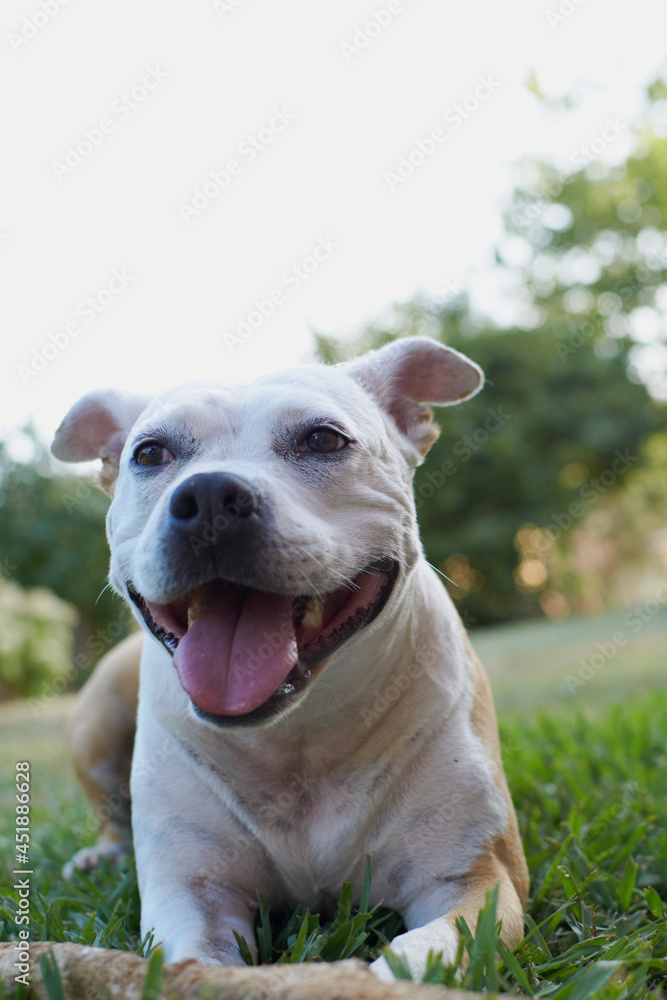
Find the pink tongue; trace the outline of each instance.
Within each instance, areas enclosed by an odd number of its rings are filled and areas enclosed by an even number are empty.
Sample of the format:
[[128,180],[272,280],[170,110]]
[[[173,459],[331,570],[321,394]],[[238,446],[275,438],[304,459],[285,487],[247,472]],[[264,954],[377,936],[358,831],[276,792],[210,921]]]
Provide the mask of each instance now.
[[197,617],[188,631],[180,640],[174,655],[174,662],[183,688],[197,706],[211,713],[222,715],[238,715],[247,713],[263,704],[276,690],[298,661],[298,650],[292,615],[293,596],[268,594],[215,580],[203,588]]

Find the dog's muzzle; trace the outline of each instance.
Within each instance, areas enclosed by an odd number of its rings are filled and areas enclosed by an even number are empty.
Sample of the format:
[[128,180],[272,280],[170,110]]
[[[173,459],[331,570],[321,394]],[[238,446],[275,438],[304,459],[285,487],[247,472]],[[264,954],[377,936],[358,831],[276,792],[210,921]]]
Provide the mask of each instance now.
[[[323,594],[287,594],[261,589],[262,564],[261,545],[263,522],[261,498],[245,480],[223,473],[199,473],[188,478],[176,488],[169,502],[169,537],[183,561],[183,591],[169,603],[158,604],[143,598],[131,581],[126,582],[129,596],[141,613],[150,632],[172,654],[181,684],[199,716],[223,726],[257,724],[283,710],[312,680],[325,660],[380,613],[391,594],[398,572],[398,563],[390,558],[375,561],[360,570],[350,583]],[[214,544],[205,543],[202,560],[190,555],[207,536]]]

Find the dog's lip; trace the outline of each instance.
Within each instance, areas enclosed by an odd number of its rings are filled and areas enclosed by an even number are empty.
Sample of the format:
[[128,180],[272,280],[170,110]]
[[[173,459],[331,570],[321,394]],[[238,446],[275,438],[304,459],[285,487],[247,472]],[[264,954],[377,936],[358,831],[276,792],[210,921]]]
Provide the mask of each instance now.
[[[329,634],[320,635],[316,641],[299,648],[299,657],[294,667],[272,695],[258,708],[241,715],[216,715],[191,702],[195,714],[203,720],[221,727],[257,725],[280,713],[299,694],[305,689],[325,665],[328,660],[341,646],[378,616],[389,599],[399,572],[399,563],[392,557],[387,556],[369,563],[356,574],[355,578],[364,572],[378,571],[387,577],[372,605],[365,608],[357,608]],[[185,631],[172,617],[169,629],[155,621],[147,602],[128,579],[126,585],[129,596],[142,615],[149,630],[173,656]],[[301,615],[311,595],[300,595],[294,598],[295,615],[297,602],[301,603]],[[196,591],[196,587],[184,592],[177,600],[181,600]],[[353,603],[353,590],[351,598],[344,606],[343,611]],[[201,586],[210,581],[202,581]]]

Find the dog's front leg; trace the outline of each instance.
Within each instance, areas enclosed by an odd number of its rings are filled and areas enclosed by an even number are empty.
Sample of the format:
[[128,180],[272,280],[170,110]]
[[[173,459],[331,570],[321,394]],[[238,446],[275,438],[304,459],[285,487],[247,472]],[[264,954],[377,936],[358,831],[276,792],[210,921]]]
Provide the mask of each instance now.
[[233,931],[245,937],[253,957],[256,949],[253,927],[256,891],[261,888],[259,873],[265,865],[263,850],[254,837],[227,811],[217,792],[208,785],[198,768],[193,768],[184,749],[169,738],[158,741],[155,726],[140,716],[140,722],[132,773],[132,821],[141,904],[141,934],[153,931],[155,944],[161,944],[168,962],[190,957],[227,966],[244,964]]
[[161,945],[168,961],[196,958],[208,963],[227,965],[242,965],[243,961],[236,942],[234,931],[244,937],[254,958],[256,951],[253,923],[256,905],[244,875],[252,848],[244,849],[221,830],[195,814],[164,812],[145,816],[140,805],[133,818],[137,866],[141,899],[141,931],[143,936],[152,931],[155,943]]
[[153,866],[148,876],[143,879],[142,900],[142,934],[154,929],[155,943],[161,945],[168,961],[196,958],[208,964],[243,965],[244,961],[237,945],[234,932],[244,937],[255,961],[257,956],[252,901],[233,888],[224,886],[204,874],[195,874],[184,880],[174,878],[174,872],[161,872],[159,867]]
[[[393,939],[390,946],[395,953],[406,959],[414,981],[421,981],[425,970],[429,952],[442,953],[442,962],[447,965],[455,960],[459,942],[459,936],[455,922],[457,917],[462,916],[474,934],[479,913],[485,903],[486,893],[498,883],[499,891],[496,918],[502,921],[501,937],[510,948],[515,947],[523,937],[523,908],[518,894],[505,866],[490,853],[478,861],[473,872],[465,881],[458,894],[451,884],[440,887],[430,894],[425,894],[404,909],[403,918],[409,930]],[[385,958],[382,956],[371,964],[372,971],[382,980],[393,981],[394,977]]]

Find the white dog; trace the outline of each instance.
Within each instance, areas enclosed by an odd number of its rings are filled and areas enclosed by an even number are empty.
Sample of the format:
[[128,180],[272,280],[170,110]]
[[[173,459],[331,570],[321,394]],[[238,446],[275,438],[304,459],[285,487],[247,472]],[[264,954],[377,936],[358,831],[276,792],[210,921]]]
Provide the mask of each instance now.
[[[366,853],[373,859],[372,904],[380,900],[401,913],[408,930],[392,942],[419,978],[430,948],[453,960],[457,947],[456,915],[473,927],[487,890],[498,884],[503,939],[512,947],[521,939],[528,876],[501,762],[495,717],[487,680],[444,587],[423,557],[415,516],[411,477],[437,435],[428,406],[453,404],[472,396],[483,384],[480,369],[460,354],[426,338],[406,338],[348,364],[296,368],[237,386],[210,381],[183,384],[151,400],[109,390],[89,393],[72,408],[56,434],[52,452],[64,461],[103,459],[102,482],[113,496],[108,516],[112,586],[130,603],[145,632],[131,785],[132,823],[142,905],[142,933],[153,929],[170,960],[192,957],[227,965],[241,963],[234,930],[255,950],[253,924],[258,890],[272,903],[296,904],[337,897],[345,879],[361,887]],[[116,753],[100,733],[131,730],[131,707],[123,721],[106,717],[104,691],[94,678],[85,697],[87,737],[74,744],[91,799],[121,779],[122,768],[102,768]],[[130,707],[136,639],[125,655],[112,654],[124,668],[102,668],[99,676],[123,674]],[[382,956],[371,967],[384,978],[391,974]],[[120,812],[110,841],[122,841]]]

